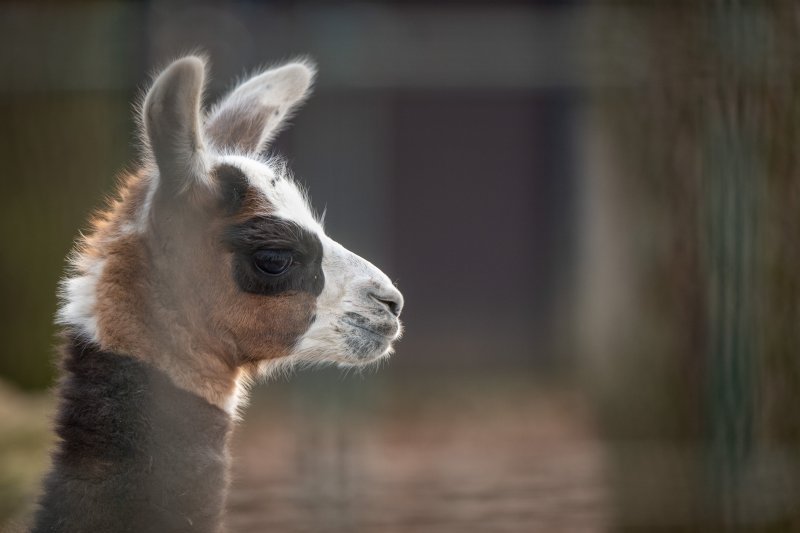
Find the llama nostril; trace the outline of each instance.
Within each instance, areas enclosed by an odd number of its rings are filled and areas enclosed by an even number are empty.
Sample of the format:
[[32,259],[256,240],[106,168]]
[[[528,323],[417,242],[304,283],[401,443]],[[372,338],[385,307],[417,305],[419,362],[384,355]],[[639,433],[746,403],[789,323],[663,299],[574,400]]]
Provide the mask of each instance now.
[[403,303],[402,296],[400,296],[399,292],[395,294],[379,294],[372,292],[368,295],[386,307],[393,316],[398,317],[402,310]]
[[398,302],[391,300],[379,300],[383,303],[386,304],[392,314],[397,317],[400,313],[400,308]]

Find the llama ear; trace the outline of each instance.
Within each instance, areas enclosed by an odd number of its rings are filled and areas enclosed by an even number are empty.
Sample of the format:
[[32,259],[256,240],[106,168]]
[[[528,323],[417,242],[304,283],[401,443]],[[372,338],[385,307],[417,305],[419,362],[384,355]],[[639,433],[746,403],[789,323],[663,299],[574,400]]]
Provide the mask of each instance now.
[[310,63],[290,63],[255,76],[238,86],[216,106],[210,114],[206,123],[205,130],[208,138],[218,149],[252,153],[261,152],[299,103],[307,96],[314,77],[315,69]]
[[142,111],[142,119],[146,141],[150,148],[159,169],[160,185],[169,187],[176,192],[187,189],[195,182],[207,179],[205,152],[201,127],[201,103],[205,74],[205,63],[200,57],[188,56],[175,61],[171,64],[159,75],[146,95]]

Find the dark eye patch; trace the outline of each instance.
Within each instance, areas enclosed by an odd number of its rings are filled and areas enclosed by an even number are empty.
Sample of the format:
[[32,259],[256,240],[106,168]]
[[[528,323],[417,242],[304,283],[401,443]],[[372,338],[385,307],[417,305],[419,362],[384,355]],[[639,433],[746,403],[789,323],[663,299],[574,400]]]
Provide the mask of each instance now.
[[[316,296],[320,294],[324,286],[324,276],[321,265],[322,259],[322,246],[318,236],[291,221],[271,216],[258,216],[228,228],[224,235],[224,243],[233,254],[233,276],[240,289],[249,293],[272,295],[296,291],[308,292]],[[292,266],[286,273],[276,276],[266,276],[256,265],[253,258],[263,250],[279,250],[291,252],[292,258]]]

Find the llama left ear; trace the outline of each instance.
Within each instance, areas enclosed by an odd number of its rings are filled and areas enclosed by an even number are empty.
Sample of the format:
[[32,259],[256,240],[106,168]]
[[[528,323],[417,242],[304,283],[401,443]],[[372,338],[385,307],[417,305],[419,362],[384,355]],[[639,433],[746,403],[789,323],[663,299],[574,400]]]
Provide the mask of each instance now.
[[270,70],[251,78],[236,88],[217,105],[208,116],[205,127],[206,136],[218,149],[249,153],[257,153],[262,151],[298,105],[302,102],[309,92],[315,73],[313,65],[306,63],[292,63]]
[[142,110],[142,119],[146,140],[158,166],[160,186],[168,188],[173,191],[187,190],[193,183],[207,179],[206,164],[206,157],[201,125],[201,103],[205,74],[205,62],[201,57],[189,56],[173,61],[156,79],[145,98]]

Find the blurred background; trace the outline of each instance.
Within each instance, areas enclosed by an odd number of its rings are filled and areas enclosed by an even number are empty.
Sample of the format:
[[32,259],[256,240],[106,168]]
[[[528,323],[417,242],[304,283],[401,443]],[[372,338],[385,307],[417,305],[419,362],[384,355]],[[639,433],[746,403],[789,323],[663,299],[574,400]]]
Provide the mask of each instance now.
[[31,513],[52,442],[56,288],[74,239],[137,155],[132,105],[155,70],[181,53],[201,49],[211,57],[210,101],[224,93],[237,78],[256,68],[303,55],[320,66],[316,92],[273,146],[310,190],[316,209],[327,208],[326,228],[335,239],[384,269],[404,292],[406,334],[388,365],[359,374],[320,369],[256,387],[244,421],[236,430],[229,522],[232,531],[444,532],[800,530],[800,252],[800,10],[794,2],[529,1],[303,3],[213,2],[38,2],[0,3],[0,269],[0,286],[0,529],[21,530]]

